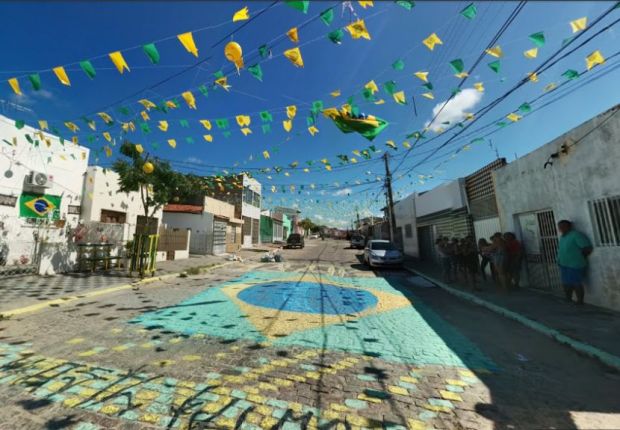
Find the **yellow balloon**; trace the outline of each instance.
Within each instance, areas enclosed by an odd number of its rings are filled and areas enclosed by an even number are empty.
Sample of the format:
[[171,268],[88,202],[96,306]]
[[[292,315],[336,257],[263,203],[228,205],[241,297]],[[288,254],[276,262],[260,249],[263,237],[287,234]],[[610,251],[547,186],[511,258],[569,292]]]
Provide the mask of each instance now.
[[244,67],[243,59],[242,54],[242,48],[238,43],[230,41],[225,47],[224,52],[225,56],[230,62],[234,63],[238,70]]
[[142,168],[144,173],[147,174],[151,174],[154,170],[154,165],[150,162],[146,161],[148,162],[144,163],[143,168]]

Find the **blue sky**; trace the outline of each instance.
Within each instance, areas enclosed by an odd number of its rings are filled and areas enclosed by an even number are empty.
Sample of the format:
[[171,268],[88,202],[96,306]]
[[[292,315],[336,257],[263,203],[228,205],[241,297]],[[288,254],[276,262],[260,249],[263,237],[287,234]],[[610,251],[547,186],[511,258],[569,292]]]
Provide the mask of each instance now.
[[[384,172],[379,152],[372,161],[338,168],[338,153],[354,157],[351,151],[372,145],[393,155],[392,166],[396,168],[406,149],[401,145],[408,133],[422,129],[433,116],[433,107],[447,99],[459,83],[448,62],[462,58],[467,71],[517,4],[512,2],[477,2],[478,15],[471,21],[458,14],[470,2],[418,2],[411,12],[391,2],[375,2],[374,7],[365,9],[353,1],[354,14],[364,19],[372,40],[353,39],[346,33],[341,46],[330,43],[325,34],[349,23],[356,16],[335,2],[311,1],[307,15],[279,2],[250,23],[232,22],[232,13],[248,5],[251,17],[268,7],[271,2],[118,2],[105,3],[85,2],[2,2],[4,45],[0,63],[0,98],[28,107],[32,112],[5,111],[8,116],[24,119],[34,126],[39,118],[57,125],[70,137],[62,122],[73,119],[81,128],[80,143],[98,150],[106,143],[100,134],[106,128],[100,120],[95,134],[78,118],[104,111],[125,122],[141,111],[137,100],[145,97],[155,102],[177,97],[182,106],[165,114],[150,111],[152,133],[133,132],[127,137],[181,170],[207,174],[216,171],[281,166],[297,161],[301,164],[286,177],[283,172],[256,176],[264,185],[265,205],[296,205],[318,221],[348,226],[357,207],[364,214],[378,210],[385,202],[378,179]],[[436,186],[446,180],[464,176],[494,159],[496,152],[510,160],[527,153],[618,102],[620,84],[613,60],[572,82],[560,100],[493,134],[490,138],[449,159],[456,149],[478,136],[474,133],[439,152],[440,157],[410,169],[454,133],[450,131],[430,143],[421,141],[396,171],[396,197]],[[458,103],[471,113],[498,97],[554,53],[572,33],[568,22],[586,16],[590,22],[614,3],[610,2],[529,2],[498,42],[504,53],[498,75],[486,65],[497,58],[486,55],[461,88],[472,88],[475,82],[484,82],[485,92],[464,91]],[[585,70],[585,57],[598,48],[606,58],[617,51],[618,35],[615,26],[540,75],[539,82],[525,85],[472,125],[466,134],[517,109],[520,104],[541,95],[546,85],[565,81],[561,75],[566,69]],[[326,107],[342,105],[352,95],[362,111],[385,119],[391,124],[371,143],[357,134],[342,134],[328,119],[320,117],[316,125],[320,132],[313,138],[307,131],[306,119],[312,102],[321,99]],[[256,62],[258,46],[277,40],[272,47],[273,58],[262,61],[263,81],[259,82],[246,70],[228,75],[232,91],[211,90],[207,99],[195,88],[213,82],[213,73],[221,70],[228,73],[235,68],[223,57],[224,45],[232,39],[242,46],[247,66]],[[206,132],[197,120],[229,118],[231,135],[228,139],[218,130],[212,130],[213,143],[201,139]],[[547,41],[534,60],[525,58],[522,52],[533,47],[528,35],[543,30]],[[372,78],[381,89],[376,96],[386,101],[381,105],[365,102],[359,93]],[[189,55],[176,38],[177,34],[193,30],[200,57]],[[408,105],[398,105],[381,87],[389,79],[407,94]],[[299,45],[306,67],[297,69],[280,53]],[[120,75],[106,55],[121,50],[131,70]],[[161,55],[160,64],[152,65],[139,47],[154,40]],[[412,73],[428,70],[435,100],[420,97],[426,90]],[[290,134],[282,128],[286,105],[297,105],[298,112]],[[250,114],[252,135],[245,137],[240,133],[234,115]],[[71,87],[61,85],[49,69],[64,64],[71,80]],[[271,134],[262,134],[259,112],[268,109],[274,117]],[[75,62],[90,58],[98,74],[90,81]],[[336,4],[334,22],[328,27],[315,15]],[[197,110],[190,110],[178,95],[190,88],[197,100]],[[300,31],[298,45],[283,36],[289,29],[310,20]],[[444,41],[431,52],[421,42],[434,32]],[[26,76],[40,70],[42,91],[33,92]],[[15,96],[5,81],[18,76],[25,96]],[[593,29],[591,33],[620,16],[619,9]],[[170,125],[166,134],[156,129],[158,120],[167,120]],[[204,60],[202,64],[152,88],[146,89]],[[115,110],[120,106],[129,106],[133,113],[126,118]],[[97,162],[91,155],[91,163],[108,164],[114,159],[102,154]],[[328,173],[319,161],[326,157],[335,168]],[[401,72],[390,67],[399,58],[406,64]],[[316,160],[309,174],[301,170],[307,160]],[[555,96],[549,95],[532,105],[533,110]],[[395,152],[384,144],[391,139],[400,147]],[[182,129],[177,121],[187,118],[191,127]],[[93,145],[85,140],[89,133],[99,138]],[[177,148],[172,150],[165,141],[176,138]],[[121,137],[118,125],[109,130],[117,138]],[[338,89],[343,95],[335,99],[329,94]],[[269,150],[271,159],[264,160],[262,151]],[[603,76],[585,85],[596,73]],[[410,98],[415,96],[417,117]],[[444,111],[459,111],[454,104]],[[271,185],[276,184],[278,193],[271,193]],[[436,168],[443,159],[451,160]],[[422,180],[418,175],[433,175]]]

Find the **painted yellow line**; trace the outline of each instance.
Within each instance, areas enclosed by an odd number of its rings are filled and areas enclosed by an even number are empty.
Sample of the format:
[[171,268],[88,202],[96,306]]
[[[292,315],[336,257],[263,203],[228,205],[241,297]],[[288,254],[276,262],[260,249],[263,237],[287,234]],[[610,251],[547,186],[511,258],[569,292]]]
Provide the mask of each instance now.
[[[105,295],[119,291],[135,288],[135,287],[148,284],[178,276],[181,271],[169,274],[143,279],[131,284],[125,284],[98,290],[91,291],[86,293],[74,296],[67,296],[62,298],[50,300],[32,305],[0,312],[0,317],[5,318],[38,311],[51,306],[65,304],[77,300]],[[201,272],[206,272],[217,269],[232,264],[232,262],[228,262],[204,268]]]

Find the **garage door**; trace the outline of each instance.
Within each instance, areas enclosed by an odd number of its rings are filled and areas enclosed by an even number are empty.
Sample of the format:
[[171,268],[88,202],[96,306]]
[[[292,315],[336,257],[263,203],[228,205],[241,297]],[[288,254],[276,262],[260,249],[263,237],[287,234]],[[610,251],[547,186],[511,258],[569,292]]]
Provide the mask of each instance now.
[[221,221],[216,219],[214,222],[213,251],[214,255],[223,254],[226,252],[226,239],[227,221]]

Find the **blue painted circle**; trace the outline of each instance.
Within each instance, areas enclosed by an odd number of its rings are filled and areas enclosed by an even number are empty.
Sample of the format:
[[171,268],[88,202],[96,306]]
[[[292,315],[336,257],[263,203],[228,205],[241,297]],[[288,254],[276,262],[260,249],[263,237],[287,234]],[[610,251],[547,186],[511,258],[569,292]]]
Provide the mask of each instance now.
[[40,212],[45,212],[47,211],[49,206],[47,201],[43,199],[37,199],[34,203],[34,207],[37,212],[42,213]]
[[377,304],[377,298],[368,291],[310,282],[275,282],[254,285],[241,291],[237,296],[241,300],[251,305],[293,312],[334,315],[360,312]]

